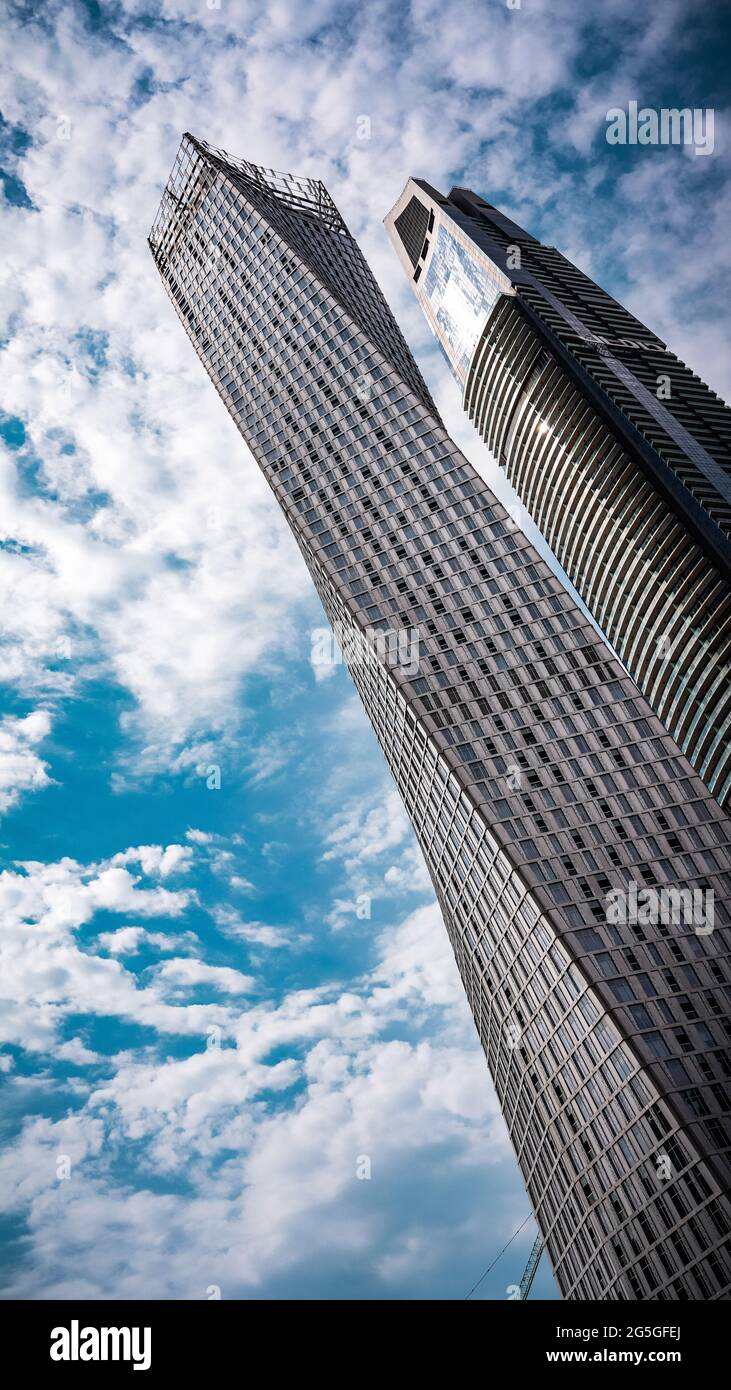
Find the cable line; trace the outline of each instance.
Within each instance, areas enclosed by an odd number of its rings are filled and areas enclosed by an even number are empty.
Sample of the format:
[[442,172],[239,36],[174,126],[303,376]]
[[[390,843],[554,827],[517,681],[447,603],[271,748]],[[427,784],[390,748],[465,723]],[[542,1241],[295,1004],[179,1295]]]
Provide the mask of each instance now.
[[522,1230],[529,1220],[533,1219],[533,1213],[529,1212],[525,1219],[513,1234],[507,1243],[495,1257],[491,1263],[465,1297],[465,1301],[469,1300],[474,1292],[484,1280],[502,1255],[512,1243],[513,1241]]

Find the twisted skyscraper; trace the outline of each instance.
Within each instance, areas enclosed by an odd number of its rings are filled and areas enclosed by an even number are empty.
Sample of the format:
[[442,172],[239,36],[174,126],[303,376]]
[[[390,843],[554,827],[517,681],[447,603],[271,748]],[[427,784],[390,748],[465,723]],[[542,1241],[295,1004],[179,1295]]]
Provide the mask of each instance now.
[[421,845],[520,1165],[561,1291],[566,1298],[719,1298],[730,1284],[727,1182],[728,948],[731,824],[613,654],[446,434],[429,392],[366,263],[322,184],[259,168],[185,135],[149,239],[158,271],[206,370],[280,502],[346,658]]

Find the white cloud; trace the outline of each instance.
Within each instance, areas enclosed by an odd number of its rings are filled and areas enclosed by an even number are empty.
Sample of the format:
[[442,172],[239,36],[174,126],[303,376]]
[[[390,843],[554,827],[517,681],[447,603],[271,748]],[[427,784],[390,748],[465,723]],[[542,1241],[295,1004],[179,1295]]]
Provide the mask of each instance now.
[[111,863],[116,864],[138,863],[146,876],[157,875],[163,879],[174,873],[188,871],[192,864],[193,850],[188,846],[175,844],[164,847],[155,845],[141,846],[129,849],[114,856]]
[[[213,909],[212,916],[219,929],[225,936],[253,945],[274,949],[294,945],[295,941],[292,934],[283,928],[256,921],[249,922],[244,920],[234,908],[225,904],[220,904]],[[296,944],[301,945],[310,940],[310,936],[297,931]]]
[[186,832],[186,839],[193,843],[202,845],[212,843],[216,837],[210,832],[206,832],[199,829],[189,828]]
[[103,908],[108,911],[121,912],[131,911],[144,916],[179,916],[194,899],[191,890],[171,891],[163,888],[141,889],[137,887],[139,879],[113,862],[109,866],[101,868],[96,876],[86,883],[85,892],[92,910]]
[[154,978],[157,986],[161,986],[163,993],[169,997],[180,997],[202,985],[207,986],[219,993],[234,995],[249,993],[255,986],[255,979],[229,967],[209,965],[202,961],[188,958],[176,958],[162,963],[155,968]]
[[[150,918],[179,918],[195,900],[190,890],[144,889],[127,869],[109,862],[85,866],[67,858],[51,865],[26,861],[21,872],[5,871],[0,874],[0,909],[5,923],[0,941],[0,975],[3,1003],[0,1013],[0,1038],[36,1051],[53,1047],[66,1016],[81,1014],[116,1017],[171,1033],[204,1037],[208,1025],[231,1027],[236,1018],[218,1003],[176,1006],[167,1001],[163,977],[143,985],[115,959],[96,954],[93,940],[87,951],[75,939],[78,929],[90,923],[97,911],[127,913]],[[105,932],[99,946],[108,943],[109,934]]]
[[38,755],[34,747],[49,735],[51,726],[51,718],[48,710],[41,708],[24,717],[5,716],[0,722],[0,812],[4,812],[14,805],[24,793],[40,789],[49,785],[48,765]]
[[95,944],[98,949],[108,951],[110,955],[136,955],[143,948],[156,950],[162,952],[178,952],[186,949],[195,952],[199,946],[198,939],[193,932],[179,933],[152,932],[141,926],[128,926],[114,931],[98,934]]
[[54,1053],[55,1059],[68,1062],[75,1066],[83,1066],[96,1064],[104,1060],[99,1054],[87,1048],[80,1038],[74,1038],[57,1046]]
[[336,897],[324,920],[336,931],[372,914],[373,905],[401,894],[431,895],[432,887],[422,854],[399,796],[391,784],[385,784],[374,792],[351,799],[329,819],[322,832],[327,847],[322,856],[323,861],[341,863],[344,871],[343,896]]
[[230,888],[238,892],[249,894],[256,891],[255,886],[251,881],[239,875],[235,874],[230,877],[228,881]]
[[351,870],[401,845],[406,837],[412,834],[411,827],[399,795],[392,787],[372,802],[354,802],[336,815],[325,838],[329,847],[323,855],[323,860],[343,859],[346,869]]

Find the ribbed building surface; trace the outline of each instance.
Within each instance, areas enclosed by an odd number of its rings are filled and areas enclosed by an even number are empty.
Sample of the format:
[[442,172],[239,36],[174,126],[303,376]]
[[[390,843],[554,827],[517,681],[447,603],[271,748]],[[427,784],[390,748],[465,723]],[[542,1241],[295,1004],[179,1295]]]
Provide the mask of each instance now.
[[[564,1297],[618,1299],[720,1298],[729,1290],[728,1117],[729,888],[731,884],[731,824],[591,625],[446,434],[413,359],[354,240],[321,184],[263,170],[185,135],[149,240],[156,265],[201,361],[281,504],[328,615],[423,850],[525,1182]],[[632,906],[639,890],[697,893],[696,921],[685,910],[644,921]],[[419,669],[390,659],[386,633],[419,637]],[[613,889],[624,892],[630,920],[618,926],[608,904]]]
[[[731,410],[652,333],[552,247],[546,247],[470,191],[454,188],[447,199],[421,180],[411,180],[386,222],[393,243],[463,392],[463,405],[586,605],[653,708],[710,789],[724,806],[731,802]],[[404,225],[427,227],[419,250],[403,234]]]

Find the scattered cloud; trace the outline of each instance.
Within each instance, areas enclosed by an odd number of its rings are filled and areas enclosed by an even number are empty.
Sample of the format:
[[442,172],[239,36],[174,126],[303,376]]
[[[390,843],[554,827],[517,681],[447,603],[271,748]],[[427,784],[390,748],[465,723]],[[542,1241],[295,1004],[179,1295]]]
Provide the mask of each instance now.
[[112,956],[125,955],[137,955],[142,949],[164,952],[196,951],[201,945],[193,932],[179,933],[153,932],[143,926],[128,926],[109,932],[102,932],[97,936],[95,944],[99,950],[106,951]]
[[[226,1035],[210,1022],[198,1048],[185,1058],[130,1051],[105,1059],[75,1038],[56,1052],[78,1068],[113,1062],[109,1078],[89,1083],[86,1102],[65,1120],[31,1119],[0,1162],[5,1211],[27,1211],[30,1261],[16,1271],[11,1292],[21,1297],[33,1279],[34,1297],[138,1296],[154,1287],[158,1297],[198,1297],[214,1281],[232,1298],[300,1279],[305,1262],[326,1272],[344,1258],[356,1263],[365,1296],[388,1296],[401,1278],[418,1290],[430,1275],[416,1254],[425,1240],[443,1274],[453,1266],[462,1289],[482,1244],[469,1211],[491,1172],[501,1173],[510,1155],[504,1125],[484,1078],[484,1067],[437,911],[430,907],[379,934],[376,966],[345,990],[337,985],[287,992],[276,1005],[239,1006]],[[155,968],[154,985],[182,996],[192,989],[235,996],[246,994],[252,982],[238,972],[178,958]],[[136,1144],[138,1170],[166,1180],[169,1190],[133,1190],[116,1169],[128,1143]],[[435,1234],[427,1212],[434,1183],[443,1187],[450,1214]],[[69,1155],[71,1174],[64,1204],[57,1206],[57,1155]],[[417,999],[414,1039],[386,1037]],[[437,1013],[444,1028],[439,1041],[420,1035],[419,1022]],[[72,1228],[78,1257],[71,1268],[61,1257]],[[156,1255],[151,1233],[165,1231],[165,1262]],[[516,1213],[509,1203],[497,1226],[508,1234]],[[403,1214],[403,1183],[417,1195],[409,1213]],[[294,1090],[298,1101],[283,1108],[272,1101]],[[103,1233],[115,1229],[113,1262]],[[49,1226],[45,1216],[52,1207],[59,1214]]]
[[275,927],[263,922],[243,920],[231,905],[217,905],[212,912],[213,918],[220,931],[229,938],[253,945],[274,949],[290,946],[296,943],[300,946],[311,939],[309,935],[300,933],[295,938],[291,932],[281,927]]
[[199,960],[178,958],[161,963],[155,970],[154,979],[157,987],[161,986],[164,993],[169,997],[181,997],[200,986],[206,986],[218,993],[237,995],[251,992],[256,983],[253,978],[229,967],[209,965]]
[[48,786],[51,780],[48,773],[48,765],[41,759],[36,751],[36,746],[49,735],[51,727],[51,716],[48,710],[40,708],[24,717],[7,716],[0,720],[0,812],[6,811],[18,801],[23,794]]

